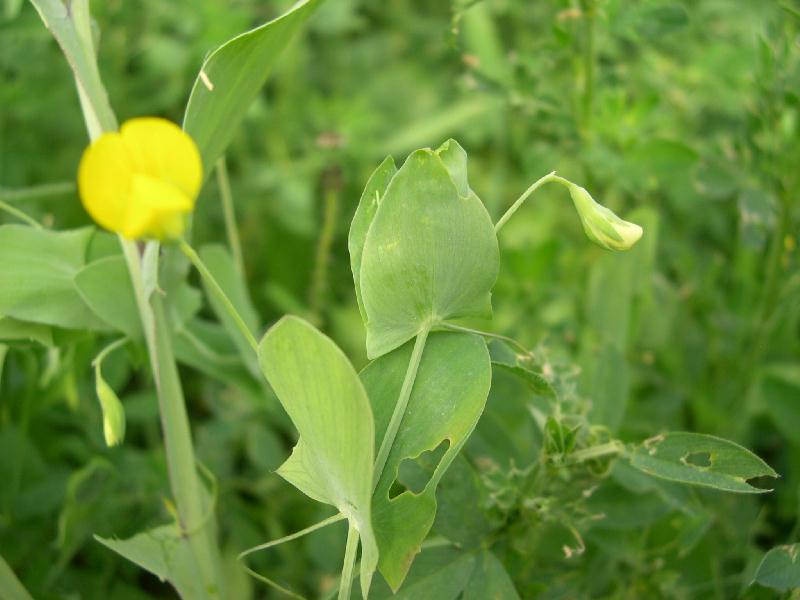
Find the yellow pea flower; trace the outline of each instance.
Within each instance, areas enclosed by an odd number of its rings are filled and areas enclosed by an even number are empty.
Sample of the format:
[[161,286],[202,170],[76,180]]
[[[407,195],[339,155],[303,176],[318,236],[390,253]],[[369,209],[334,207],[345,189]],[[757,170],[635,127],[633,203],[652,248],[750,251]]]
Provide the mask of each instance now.
[[164,119],[152,117],[132,119],[124,123],[119,132],[104,133],[85,150],[78,169],[78,187],[81,200],[88,213],[99,225],[128,239],[151,238],[162,240],[175,239],[183,234],[187,214],[192,212],[202,181],[202,165],[200,155],[195,143],[180,127]]

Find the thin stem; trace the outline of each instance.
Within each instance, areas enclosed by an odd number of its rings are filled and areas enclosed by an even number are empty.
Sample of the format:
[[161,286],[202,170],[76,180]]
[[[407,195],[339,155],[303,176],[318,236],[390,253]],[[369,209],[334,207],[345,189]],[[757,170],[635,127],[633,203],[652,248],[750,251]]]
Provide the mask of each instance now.
[[410,360],[401,389],[399,397],[382,442],[375,462],[373,488],[377,487],[382,475],[385,465],[406,411],[425,345],[430,329],[427,325],[417,335]]
[[99,366],[106,357],[117,349],[123,346],[128,343],[129,339],[126,335],[123,337],[118,339],[108,345],[102,350],[98,354],[93,360],[92,363],[93,366]]
[[544,184],[561,179],[563,179],[555,175],[555,171],[554,171],[542,177],[531,185],[512,205],[498,221],[495,225],[495,233],[498,233],[505,224],[514,214],[531,194]]
[[342,520],[346,518],[342,513],[337,514],[301,530],[278,539],[255,546],[244,551],[238,555],[238,559],[240,560],[249,555],[258,551],[264,550],[302,537],[324,527]]
[[42,229],[42,225],[40,224],[34,219],[22,211],[0,200],[0,210],[4,211],[8,213],[29,225],[37,229]]
[[569,457],[569,463],[576,463],[583,462],[601,457],[611,455],[615,455],[623,453],[625,449],[624,443],[614,439],[613,441],[583,449],[572,453]]
[[225,156],[223,155],[218,160],[216,166],[216,172],[218,185],[220,194],[227,237],[234,263],[239,275],[243,277],[245,273],[242,249],[241,243],[237,226],[233,200],[227,168]]
[[461,332],[474,334],[483,337],[495,339],[502,341],[514,347],[525,356],[530,356],[531,352],[516,340],[510,337],[495,333],[478,330],[449,323],[443,323],[439,326],[444,329]]
[[328,274],[331,252],[339,209],[339,191],[337,186],[327,186],[324,193],[324,208],[322,228],[317,246],[310,296],[310,312],[318,321],[328,286]]
[[244,571],[256,579],[270,586],[279,592],[297,600],[306,600],[306,598],[282,586],[270,579],[258,573],[246,566],[242,566]]
[[339,588],[338,600],[348,600],[350,599],[354,568],[359,540],[358,530],[351,525],[348,530],[348,534],[344,559]]
[[56,182],[16,189],[0,189],[0,201],[13,202],[22,201],[50,196],[62,195],[74,192],[76,187],[74,183],[70,182]]
[[595,0],[583,0],[582,5],[585,22],[585,26],[583,50],[584,81],[582,103],[582,118],[583,132],[585,136],[589,135],[591,131],[593,102],[595,79],[595,29],[596,17]]
[[258,343],[255,338],[250,329],[224,291],[196,252],[185,240],[181,239],[178,243],[181,250],[189,259],[201,275],[206,283],[212,290],[236,324],[240,331],[254,351],[258,352]]

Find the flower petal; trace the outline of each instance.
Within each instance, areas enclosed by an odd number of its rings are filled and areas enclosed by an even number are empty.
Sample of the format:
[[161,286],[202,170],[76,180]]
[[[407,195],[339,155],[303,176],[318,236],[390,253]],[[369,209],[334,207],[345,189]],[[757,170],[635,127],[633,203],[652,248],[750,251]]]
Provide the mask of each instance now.
[[135,174],[132,179],[132,185],[130,198],[125,219],[125,225],[121,232],[126,238],[133,239],[148,237],[160,239],[173,239],[181,236],[185,226],[185,215],[191,212],[194,201],[175,185],[147,175]]
[[127,146],[118,132],[104,134],[93,142],[84,152],[79,165],[78,174],[79,194],[83,205],[91,217],[101,226],[112,231],[121,231],[124,225],[133,174],[133,163]]
[[192,138],[174,123],[164,119],[153,117],[143,117],[129,120],[122,125],[120,132],[134,159],[137,172],[168,182],[175,186],[194,202],[202,184],[202,164],[199,152]]

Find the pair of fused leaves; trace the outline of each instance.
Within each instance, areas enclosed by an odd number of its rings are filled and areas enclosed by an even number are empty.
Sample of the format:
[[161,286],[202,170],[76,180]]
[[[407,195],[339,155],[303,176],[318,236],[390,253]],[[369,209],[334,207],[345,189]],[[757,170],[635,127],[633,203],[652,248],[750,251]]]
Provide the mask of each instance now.
[[455,140],[449,140],[436,150],[423,149],[413,152],[398,171],[391,157],[386,158],[369,179],[353,220],[349,236],[349,248],[358,304],[367,329],[367,355],[376,358],[398,347],[422,331],[450,319],[491,316],[491,291],[499,271],[499,249],[493,225],[487,211],[467,182],[467,154]]
[[[375,483],[373,472],[374,455],[387,427],[399,395],[412,350],[410,343],[372,362],[359,376],[339,348],[311,325],[295,317],[285,317],[267,332],[258,349],[262,369],[301,436],[290,458],[277,470],[280,475],[313,499],[335,506],[359,532],[362,546],[361,575],[362,596],[367,597],[373,571],[378,567],[392,588],[398,590],[433,523],[436,512],[436,485],[466,440],[482,412],[491,382],[489,354],[483,341],[474,335],[458,333],[434,333],[428,340],[406,412],[380,479]],[[402,461],[436,448],[445,440],[448,447],[423,490],[417,494],[406,491],[391,499],[389,493]]]

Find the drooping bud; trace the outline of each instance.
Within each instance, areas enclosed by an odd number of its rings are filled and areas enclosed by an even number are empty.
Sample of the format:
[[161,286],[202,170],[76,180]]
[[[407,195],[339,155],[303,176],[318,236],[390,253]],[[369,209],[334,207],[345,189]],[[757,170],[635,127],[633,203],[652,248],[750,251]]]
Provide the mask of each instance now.
[[599,245],[609,250],[622,251],[630,249],[642,236],[643,230],[639,225],[623,220],[610,210],[596,202],[584,188],[570,182],[563,180],[568,186],[575,207],[578,212],[585,232],[588,238]]
[[99,365],[95,366],[96,391],[100,404],[103,417],[103,428],[105,441],[108,447],[112,447],[122,443],[124,439],[126,427],[126,420],[123,405],[119,398],[111,387],[103,378]]

